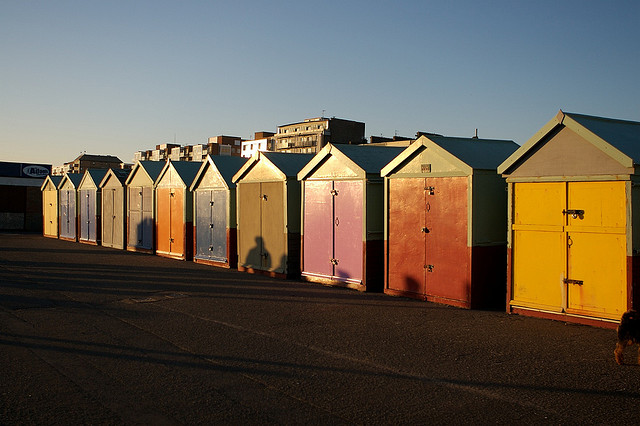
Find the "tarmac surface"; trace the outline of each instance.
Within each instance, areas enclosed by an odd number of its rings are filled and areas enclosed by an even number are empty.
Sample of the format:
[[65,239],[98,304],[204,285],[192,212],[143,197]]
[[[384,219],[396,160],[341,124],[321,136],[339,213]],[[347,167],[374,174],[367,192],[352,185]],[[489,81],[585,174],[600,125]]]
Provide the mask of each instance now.
[[613,359],[616,331],[495,312],[464,310],[436,304],[297,281],[285,281],[181,261],[46,238],[39,235],[0,233],[0,424],[514,424],[638,424],[640,411],[640,373],[634,348],[624,352],[629,365],[618,366]]

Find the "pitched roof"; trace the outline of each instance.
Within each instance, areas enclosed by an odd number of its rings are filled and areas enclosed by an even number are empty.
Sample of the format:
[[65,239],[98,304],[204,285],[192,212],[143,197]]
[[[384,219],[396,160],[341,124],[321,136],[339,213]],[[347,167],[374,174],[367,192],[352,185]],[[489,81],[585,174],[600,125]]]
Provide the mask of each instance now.
[[161,172],[164,167],[166,163],[165,161],[150,161],[146,160],[144,161],[139,161],[140,164],[144,169],[152,180],[155,181]]
[[514,141],[508,140],[500,140],[441,136],[431,135],[427,137],[439,146],[465,163],[474,169],[489,170],[494,170],[509,156],[519,147]]
[[194,190],[198,182],[208,167],[215,167],[226,184],[229,189],[235,187],[235,183],[233,183],[233,177],[247,161],[249,159],[242,157],[230,156],[208,155],[206,160],[202,163],[198,172],[191,185],[190,190]]
[[498,168],[498,173],[506,173],[521,158],[539,144],[546,140],[546,136],[561,126],[567,127],[575,132],[624,166],[629,167],[640,164],[640,122],[622,120],[564,112],[560,110],[557,115],[553,118],[523,145],[501,164]]
[[163,178],[170,167],[173,167],[186,187],[189,189],[203,162],[181,161],[177,161],[167,160],[162,170],[154,182],[154,186],[157,186]]
[[99,184],[99,187],[103,187],[106,183],[109,176],[113,176],[123,185],[124,185],[131,171],[132,170],[120,169],[115,169],[111,168],[113,169],[109,169]]
[[333,144],[329,143],[318,152],[301,170],[297,176],[300,180],[304,179],[310,175],[328,156],[332,155],[341,156],[354,164],[366,174],[374,174],[378,176],[382,168],[391,161],[405,149],[401,147],[373,146],[365,145]]
[[48,181],[51,181],[52,185],[56,188],[58,188],[58,186],[62,180],[64,176],[57,176],[47,175],[44,181],[41,186],[41,190],[44,190],[44,188],[47,184]]
[[78,189],[77,188],[80,184],[84,175],[83,174],[75,173],[67,173],[69,174],[65,174],[58,185],[58,188],[62,188],[61,187],[66,180],[69,180],[74,188]]
[[266,157],[270,161],[287,176],[291,177],[295,177],[300,170],[313,158],[313,154],[286,153],[282,152],[277,152],[264,151],[259,152]]
[[633,159],[635,164],[640,164],[640,122],[612,119],[566,112],[564,115],[571,118],[594,134],[615,147]]
[[432,149],[456,167],[468,174],[472,174],[474,170],[495,170],[500,163],[519,147],[515,142],[508,140],[499,140],[455,137],[448,137],[430,134],[421,136],[381,170],[381,176],[387,176],[391,174],[405,161],[425,147]]
[[313,158],[313,154],[307,154],[289,153],[265,151],[258,151],[251,156],[248,160],[238,171],[231,180],[235,183],[239,181],[251,168],[263,158],[275,166],[284,177],[296,177],[297,173]]
[[154,183],[163,169],[166,163],[165,161],[142,161],[138,160],[133,167],[126,179],[125,184],[128,185],[134,177],[135,173],[138,173],[138,170],[142,170],[150,179]]

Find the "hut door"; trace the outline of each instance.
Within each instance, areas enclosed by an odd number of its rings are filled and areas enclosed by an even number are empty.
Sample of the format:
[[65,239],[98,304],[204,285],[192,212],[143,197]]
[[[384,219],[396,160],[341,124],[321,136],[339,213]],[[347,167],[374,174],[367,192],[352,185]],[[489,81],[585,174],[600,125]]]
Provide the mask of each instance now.
[[282,182],[264,182],[259,184],[261,185],[261,194],[260,201],[262,248],[261,254],[262,260],[262,269],[266,271],[274,271],[283,274],[286,270],[287,255],[286,250],[286,233],[284,227],[285,204],[284,203],[284,186]]
[[435,178],[426,178],[424,182],[425,204],[425,228],[423,233],[426,243],[426,259],[425,266],[427,295],[451,300],[466,301],[470,300],[469,252],[467,240],[468,219],[467,194],[468,181],[466,177],[437,177]]
[[169,218],[170,227],[169,231],[170,235],[169,241],[170,247],[169,253],[173,255],[181,256],[185,254],[185,219],[183,213],[183,203],[184,191],[180,188],[172,188],[169,194],[170,207]]
[[333,276],[347,280],[353,280],[361,282],[363,277],[363,219],[362,215],[363,209],[363,183],[359,181],[334,181],[331,193],[333,200]]
[[157,221],[157,251],[159,252],[168,254],[171,250],[171,211],[170,188],[162,188],[158,187],[156,192],[157,196],[157,213],[156,217]]
[[134,247],[142,247],[142,197],[142,188],[138,187],[129,187],[128,190],[129,199],[128,208],[129,213],[128,216],[128,245]]
[[239,264],[248,268],[262,269],[262,261],[261,210],[261,188],[260,183],[240,183],[238,191],[238,236]]
[[196,240],[197,256],[200,258],[227,262],[226,237],[226,191],[201,190],[196,192]]
[[76,239],[76,209],[75,190],[60,190],[60,225],[61,223],[60,237],[71,239]]
[[121,187],[113,190],[113,204],[112,211],[113,209],[112,237],[111,241],[113,246],[122,248],[124,244],[124,191]]
[[104,188],[102,191],[103,200],[102,207],[103,205],[102,222],[103,229],[102,238],[102,244],[109,247],[113,246],[114,224],[114,196],[115,190]]
[[212,197],[212,191],[208,190],[200,190],[195,192],[196,206],[196,258],[210,259],[212,247],[212,237],[211,239],[213,225],[212,216],[212,206],[213,202]]
[[227,190],[214,190],[212,193],[211,200],[213,204],[212,209],[211,248],[212,246],[211,254],[213,259],[224,262],[228,262],[227,239]]
[[561,212],[566,208],[566,183],[524,183],[514,183],[513,206],[513,239],[512,244],[513,272],[512,305],[555,311],[563,310],[563,281],[566,265],[566,243],[563,229],[565,218]]
[[388,256],[388,276],[387,288],[399,292],[426,295],[425,281],[426,249],[426,242],[424,230],[426,226],[426,201],[425,180],[420,178],[400,178],[388,180]]
[[46,190],[43,192],[44,216],[44,231],[45,235],[52,236],[57,236],[58,231],[57,228],[58,223],[57,218],[57,192],[55,191]]
[[566,233],[567,243],[567,272],[565,281],[567,285],[567,312],[613,319],[618,319],[627,308],[626,275],[626,196],[625,182],[568,182],[567,221]]
[[305,273],[315,274],[326,277],[333,276],[333,265],[331,261],[334,257],[333,248],[334,215],[333,206],[333,197],[331,193],[333,186],[331,181],[305,181],[304,210],[304,238],[303,267]]
[[571,182],[567,183],[514,183],[513,251],[513,305],[612,319],[618,319],[626,308],[627,293],[626,260],[626,197],[625,182]]
[[90,190],[81,190],[80,193],[80,239],[87,241],[96,241],[96,202],[95,204],[96,191]]

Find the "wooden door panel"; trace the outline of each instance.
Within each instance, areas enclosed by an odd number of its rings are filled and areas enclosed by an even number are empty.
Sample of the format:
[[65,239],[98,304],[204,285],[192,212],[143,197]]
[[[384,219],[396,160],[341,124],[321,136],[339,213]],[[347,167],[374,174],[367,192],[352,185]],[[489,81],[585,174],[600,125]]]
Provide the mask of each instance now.
[[156,189],[157,203],[156,221],[157,225],[156,227],[157,237],[157,251],[166,254],[170,253],[171,249],[171,245],[170,241],[171,237],[171,201],[170,188],[164,188],[160,187]]
[[260,269],[262,266],[262,256],[261,213],[261,192],[260,183],[240,183],[237,188],[238,200],[237,214],[238,216],[238,243],[239,265],[249,268],[255,268]]
[[284,273],[286,270],[287,257],[286,256],[286,233],[284,227],[284,186],[282,182],[266,182],[261,184],[262,192],[261,207],[262,263],[262,268],[267,271],[272,271],[280,273]]
[[333,183],[335,192],[333,197],[334,209],[334,254],[335,260],[334,275],[339,278],[362,282],[363,276],[363,196],[363,181],[336,181]]
[[461,301],[470,301],[470,251],[468,247],[468,201],[467,191],[468,185],[466,177],[426,178],[426,263],[427,267],[426,278],[427,295]]
[[577,314],[590,315],[611,319],[619,319],[626,309],[627,305],[626,236],[621,234],[585,233],[573,232],[569,234],[568,278],[573,280],[567,284],[568,298],[568,312]]
[[388,184],[389,195],[388,204],[388,279],[387,288],[391,290],[426,295],[425,282],[425,236],[421,229],[425,227],[425,180],[421,178],[400,178],[398,179],[389,179]]
[[333,266],[331,262],[333,255],[333,202],[331,193],[332,187],[332,181],[305,181],[304,233],[303,273],[310,273],[328,277],[333,276]]

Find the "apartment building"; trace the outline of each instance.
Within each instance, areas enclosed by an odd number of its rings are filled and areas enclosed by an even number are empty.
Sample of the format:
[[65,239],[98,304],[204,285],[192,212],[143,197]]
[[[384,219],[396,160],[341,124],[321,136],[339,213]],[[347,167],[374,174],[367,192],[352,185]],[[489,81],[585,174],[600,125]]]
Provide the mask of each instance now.
[[53,167],[52,172],[53,175],[62,175],[66,173],[77,173],[81,174],[88,169],[106,169],[113,168],[117,169],[124,168],[126,165],[117,157],[109,155],[102,155],[82,154],[74,160],[61,166]]
[[301,122],[294,123],[278,126],[277,132],[274,136],[275,142],[274,150],[279,152],[316,153],[329,142],[333,144],[362,144],[366,143],[365,135],[365,123],[332,117],[332,118],[319,117],[307,119]]
[[241,156],[246,158],[250,158],[255,152],[260,151],[274,151],[274,141],[275,141],[273,132],[255,132],[253,140],[248,140],[242,141],[241,146]]

